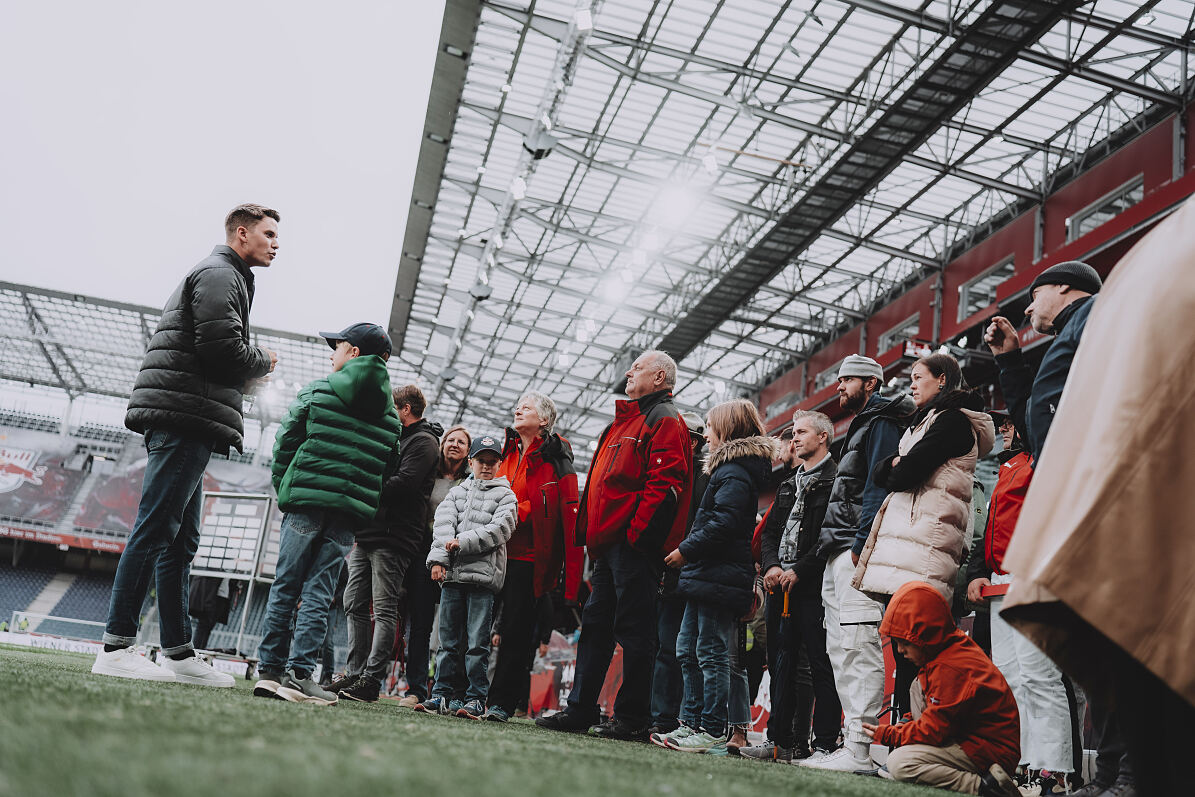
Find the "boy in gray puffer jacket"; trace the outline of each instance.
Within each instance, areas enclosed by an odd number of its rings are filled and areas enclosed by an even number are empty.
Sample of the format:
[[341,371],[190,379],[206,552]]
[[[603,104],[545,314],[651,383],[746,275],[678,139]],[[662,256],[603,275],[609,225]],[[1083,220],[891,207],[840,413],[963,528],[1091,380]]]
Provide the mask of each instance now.
[[427,561],[432,580],[442,583],[439,616],[440,649],[436,664],[436,680],[430,699],[417,705],[414,710],[447,714],[463,650],[468,685],[465,704],[456,710],[456,716],[480,720],[485,711],[489,685],[487,674],[494,599],[504,584],[506,565],[506,545],[517,523],[517,499],[506,478],[495,478],[501,459],[501,446],[496,437],[487,435],[475,440],[470,451],[471,478],[452,488],[436,510],[433,527],[433,542]]

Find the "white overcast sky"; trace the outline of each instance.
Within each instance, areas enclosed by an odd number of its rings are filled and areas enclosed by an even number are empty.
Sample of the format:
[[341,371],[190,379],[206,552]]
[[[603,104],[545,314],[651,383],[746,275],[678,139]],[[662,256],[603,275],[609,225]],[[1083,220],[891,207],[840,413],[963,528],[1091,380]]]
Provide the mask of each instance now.
[[0,279],[160,308],[185,272],[223,240],[222,217],[238,202],[260,202],[281,212],[280,255],[268,269],[258,269],[253,325],[309,334],[363,320],[387,323],[443,12],[443,0],[312,2],[202,0],[188,3],[72,1],[0,4],[0,241]]

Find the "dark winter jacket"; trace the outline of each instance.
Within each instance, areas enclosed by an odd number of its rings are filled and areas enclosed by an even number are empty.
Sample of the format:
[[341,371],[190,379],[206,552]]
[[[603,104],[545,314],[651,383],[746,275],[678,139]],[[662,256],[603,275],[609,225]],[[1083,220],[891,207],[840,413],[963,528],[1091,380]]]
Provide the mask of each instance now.
[[357,533],[357,543],[367,549],[386,547],[406,553],[412,557],[426,557],[432,539],[429,526],[430,498],[439,459],[439,441],[444,429],[437,423],[422,418],[408,426],[402,427],[398,445],[395,470],[383,483],[380,508],[366,527]]
[[254,294],[254,279],[249,266],[229,246],[219,245],[186,276],[167,302],[134,383],[125,420],[126,426],[139,434],[154,428],[211,443],[214,452],[225,453],[231,448],[243,450],[243,389],[247,381],[267,375],[271,363],[267,352],[249,343],[249,314]]
[[741,615],[750,610],[754,597],[753,585],[755,574],[751,545],[760,488],[766,484],[776,452],[774,438],[756,436],[731,440],[710,453],[706,465],[710,478],[692,528],[678,547],[687,562],[682,568],[677,594],[684,599],[726,607]]
[[[710,476],[704,469],[705,459],[705,454],[703,450],[704,440],[693,451],[692,471],[693,475],[693,487],[689,502],[689,507],[685,530],[686,535],[692,527]],[[679,583],[680,571],[674,568],[665,567],[661,577],[659,594],[663,597],[680,601],[675,592]]]
[[910,425],[917,408],[910,396],[902,395],[888,399],[875,394],[870,398],[862,411],[853,418],[837,458],[837,472],[819,539],[818,553],[826,561],[841,551],[849,549],[860,553],[871,530],[872,522],[888,491],[874,483],[870,475],[875,464],[895,453],[904,429]]
[[[575,601],[581,578],[584,555],[582,550],[573,544],[578,504],[578,487],[571,446],[558,434],[533,438],[529,451],[520,457],[521,439],[513,429],[507,429],[503,460],[496,475],[507,477],[518,500],[518,525],[514,535],[529,535],[525,540],[534,551],[533,592],[537,599],[554,589],[564,572],[565,600]],[[513,545],[508,541],[508,554]]]
[[792,478],[782,483],[762,533],[761,558],[761,570],[764,574],[772,567],[785,567],[779,556],[779,548],[787,525],[793,512],[800,512],[794,563],[792,567],[798,578],[795,593],[804,596],[819,596],[826,560],[818,555],[818,542],[831,491],[837,474],[837,467],[832,457],[827,456],[819,465],[803,488],[800,502],[797,493],[800,470],[795,470]]
[[689,433],[673,402],[671,391],[663,390],[629,401],[615,401],[615,419],[601,434],[580,502],[576,530],[576,545],[587,545],[591,557],[598,556],[622,541],[645,553],[662,555],[673,550],[684,536],[689,498],[692,489]]
[[1001,388],[1006,404],[1035,467],[1040,463],[1040,456],[1048,435],[1079,344],[1094,302],[1094,297],[1084,297],[1065,307],[1055,318],[1054,327],[1055,338],[1051,343],[1039,366],[1036,376],[1032,374],[1020,348],[996,357]]
[[351,358],[340,370],[309,384],[300,391],[277,431],[271,470],[280,508],[285,512],[308,510],[336,510],[365,523],[378,509],[384,476],[395,465],[395,449],[400,426],[393,404],[386,362],[376,354]]

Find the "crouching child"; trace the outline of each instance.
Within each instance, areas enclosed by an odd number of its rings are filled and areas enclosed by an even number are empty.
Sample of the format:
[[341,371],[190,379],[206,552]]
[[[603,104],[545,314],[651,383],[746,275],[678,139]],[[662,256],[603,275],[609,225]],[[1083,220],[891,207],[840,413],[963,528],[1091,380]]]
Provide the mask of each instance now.
[[357,531],[377,513],[384,475],[393,467],[401,425],[393,403],[386,363],[391,351],[391,341],[382,327],[361,322],[339,333],[321,333],[332,348],[332,373],[305,386],[292,404],[277,433],[273,455],[272,480],[283,515],[275,579],[268,597],[255,695],[323,705],[335,705],[338,696],[321,688],[311,677],[325,637],[329,612],[338,577]]
[[415,706],[415,710],[448,715],[460,662],[464,661],[468,683],[464,704],[454,712],[459,717],[480,720],[485,712],[489,686],[487,674],[494,600],[504,583],[506,567],[506,545],[517,523],[517,499],[505,477],[496,477],[502,453],[497,438],[486,435],[474,442],[469,454],[472,476],[451,489],[436,511],[433,526],[433,541],[427,561],[432,580],[442,584],[439,614],[440,649],[436,661],[436,679],[430,699]]
[[890,778],[950,790],[958,793],[998,797],[1015,797],[1021,793],[1007,773],[1014,770],[1020,758],[1018,710],[1010,688],[993,663],[974,642],[955,626],[950,608],[938,590],[923,582],[910,582],[897,589],[881,622],[880,633],[889,636],[899,652],[920,668],[911,690],[912,721],[897,725],[879,726],[863,723],[863,730],[878,743],[896,747],[888,756],[887,769]]

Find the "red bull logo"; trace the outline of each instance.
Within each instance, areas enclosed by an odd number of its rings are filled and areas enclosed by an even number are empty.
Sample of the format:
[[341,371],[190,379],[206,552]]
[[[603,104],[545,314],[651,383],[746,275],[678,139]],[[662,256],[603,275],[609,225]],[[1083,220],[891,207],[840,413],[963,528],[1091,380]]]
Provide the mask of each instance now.
[[0,493],[12,492],[26,482],[35,485],[41,485],[45,474],[48,466],[39,466],[34,464],[40,455],[39,451],[30,450],[8,447],[0,447]]

